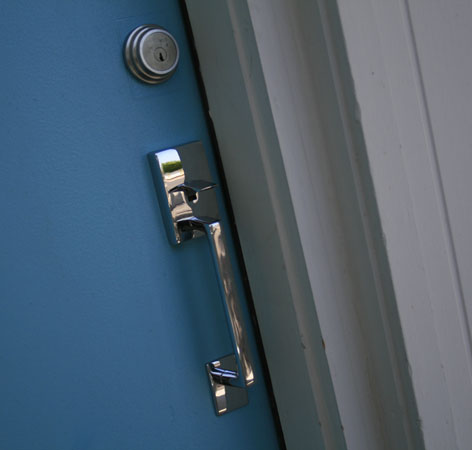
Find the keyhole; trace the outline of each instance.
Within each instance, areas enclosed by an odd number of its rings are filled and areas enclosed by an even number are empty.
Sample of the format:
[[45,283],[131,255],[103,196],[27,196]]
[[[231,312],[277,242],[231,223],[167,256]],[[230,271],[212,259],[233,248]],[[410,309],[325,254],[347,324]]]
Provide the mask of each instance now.
[[164,48],[160,47],[159,47],[155,49],[154,54],[155,59],[159,62],[165,62],[167,59],[167,52]]

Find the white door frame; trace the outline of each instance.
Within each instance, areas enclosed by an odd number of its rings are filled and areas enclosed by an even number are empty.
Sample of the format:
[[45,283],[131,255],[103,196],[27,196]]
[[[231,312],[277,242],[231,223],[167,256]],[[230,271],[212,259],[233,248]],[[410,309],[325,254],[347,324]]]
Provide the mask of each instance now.
[[289,449],[421,449],[423,440],[390,266],[383,233],[383,217],[379,212],[360,114],[344,39],[347,16],[338,13],[345,11],[347,2],[324,0],[186,0],[188,12],[233,209],[284,435]]
[[383,249],[395,292],[395,303],[399,318],[425,447],[429,449],[472,449],[472,354],[471,321],[472,295],[470,279],[472,248],[470,233],[472,226],[471,187],[470,176],[472,165],[472,97],[470,83],[472,76],[472,60],[470,56],[472,9],[469,1],[455,0],[399,0],[395,1],[337,0],[342,27],[364,141],[364,158],[375,195],[384,242]]

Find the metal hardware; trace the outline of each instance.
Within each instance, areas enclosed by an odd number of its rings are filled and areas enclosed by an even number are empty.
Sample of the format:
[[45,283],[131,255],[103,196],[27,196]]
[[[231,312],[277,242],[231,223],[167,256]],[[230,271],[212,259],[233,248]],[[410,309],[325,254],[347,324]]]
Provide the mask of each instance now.
[[202,180],[192,180],[194,181],[184,183],[175,187],[170,190],[170,192],[174,192],[181,191],[185,192],[188,200],[191,201],[197,201],[198,197],[198,193],[205,191],[212,188],[216,186],[216,183],[209,182]]
[[[233,376],[238,376],[237,371],[237,363],[234,355],[229,355],[217,361],[205,364],[208,375],[215,408],[217,415],[221,415],[246,405],[248,401],[247,389],[232,386],[230,382]],[[225,372],[232,375],[220,377],[220,372]],[[225,369],[220,368],[225,367]]]
[[199,141],[189,144],[149,154],[154,180],[168,237],[172,244],[180,244],[185,241],[205,235],[208,239],[232,341],[234,353],[206,364],[216,412],[220,416],[248,403],[246,387],[255,383],[253,364],[250,355],[249,345],[245,329],[235,281],[221,223],[219,219],[215,190],[216,184],[211,181],[211,176],[207,163],[203,146]]
[[143,82],[150,84],[158,84],[170,78],[176,70],[179,59],[179,49],[177,43],[171,34],[163,28],[157,25],[143,25],[134,29],[129,35],[125,43],[124,54],[126,64],[131,73]]

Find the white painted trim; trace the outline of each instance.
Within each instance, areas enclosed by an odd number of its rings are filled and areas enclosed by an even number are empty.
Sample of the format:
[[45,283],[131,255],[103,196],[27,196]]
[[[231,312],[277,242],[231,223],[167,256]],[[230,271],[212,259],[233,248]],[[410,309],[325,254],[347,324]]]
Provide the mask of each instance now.
[[187,6],[222,159],[284,434],[289,449],[406,449],[421,448],[422,444],[387,259],[383,253],[382,236],[369,179],[369,169],[362,159],[364,144],[335,3],[327,0],[286,1],[280,0],[187,0]]
[[[332,429],[333,448],[338,447],[339,436],[334,429],[339,422],[332,398],[326,394],[324,386],[329,383],[329,374],[322,357],[323,350],[316,319],[302,340],[299,321],[317,316],[313,306],[311,292],[293,214],[291,201],[263,78],[258,60],[250,19],[244,2],[215,2],[188,2],[188,9],[210,106],[210,114],[214,122],[243,252],[257,314],[284,432],[289,448],[323,448],[323,439],[317,417],[319,408],[327,429]],[[295,300],[301,306],[297,312],[294,304]],[[315,390],[320,393],[315,401]]]
[[[472,74],[470,55],[470,22],[472,15],[469,3],[459,1],[435,2],[402,0],[385,2],[339,0],[338,2],[365,143],[365,155],[370,171],[384,237],[385,251],[395,290],[395,297],[401,323],[425,445],[429,449],[470,449],[472,445],[472,393],[470,325],[467,316],[467,304],[472,300],[464,292],[468,276],[461,278],[460,270],[470,274],[470,180],[470,98],[470,81]],[[460,227],[467,228],[463,241],[465,251],[469,253],[469,263],[460,267],[457,254],[464,250],[455,246],[449,209],[460,203]],[[448,172],[442,163],[455,168],[452,177],[459,177],[469,190],[447,198],[445,187]]]

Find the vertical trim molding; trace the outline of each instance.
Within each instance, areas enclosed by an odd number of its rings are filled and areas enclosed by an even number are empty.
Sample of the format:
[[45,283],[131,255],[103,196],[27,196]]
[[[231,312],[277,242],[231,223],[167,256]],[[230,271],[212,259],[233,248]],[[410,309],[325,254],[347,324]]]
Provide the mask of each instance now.
[[289,449],[422,449],[423,444],[390,271],[367,157],[359,106],[356,99],[337,3],[323,0],[294,1],[272,0],[186,0],[187,6],[236,222],[284,434]]

